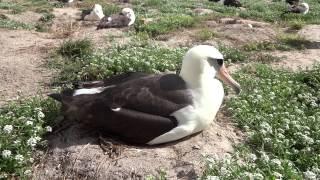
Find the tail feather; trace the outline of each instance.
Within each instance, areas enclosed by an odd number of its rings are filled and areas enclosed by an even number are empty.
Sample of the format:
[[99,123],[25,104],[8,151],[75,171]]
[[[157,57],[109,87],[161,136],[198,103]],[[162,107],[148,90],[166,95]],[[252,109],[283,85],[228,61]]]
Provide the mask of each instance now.
[[51,93],[53,94],[49,94],[47,95],[57,101],[62,102],[62,95],[59,93]]
[[48,94],[48,96],[60,102],[62,102],[67,99],[71,99],[68,97],[72,97],[72,96],[74,92],[74,90],[72,89],[66,89],[61,92],[63,93],[54,93]]

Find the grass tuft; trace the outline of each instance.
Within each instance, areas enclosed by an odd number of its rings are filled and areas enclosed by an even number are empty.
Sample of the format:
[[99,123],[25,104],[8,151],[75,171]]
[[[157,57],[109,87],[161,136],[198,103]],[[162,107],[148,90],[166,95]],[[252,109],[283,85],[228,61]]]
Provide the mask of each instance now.
[[219,51],[224,55],[224,59],[227,61],[232,62],[243,62],[248,60],[249,56],[247,53],[239,49],[225,46],[223,45],[219,45]]
[[15,21],[2,17],[0,17],[0,28],[13,29],[23,29],[30,30],[34,28],[32,25],[19,22]]
[[211,39],[217,35],[216,32],[213,31],[207,28],[203,29],[200,31],[195,35],[195,39],[199,41],[205,41]]
[[88,39],[83,39],[81,40],[70,40],[64,41],[60,47],[57,51],[58,54],[65,57],[70,58],[68,59],[82,58],[91,56],[93,52],[93,47],[92,42]]
[[146,24],[144,24],[142,20],[138,20],[135,24],[135,28],[136,32],[146,32],[151,37],[155,37],[162,34],[165,34],[171,31],[180,29],[181,28],[188,28],[192,27],[196,24],[197,20],[193,17],[188,15],[166,15],[168,16],[163,16],[156,20],[150,23]]

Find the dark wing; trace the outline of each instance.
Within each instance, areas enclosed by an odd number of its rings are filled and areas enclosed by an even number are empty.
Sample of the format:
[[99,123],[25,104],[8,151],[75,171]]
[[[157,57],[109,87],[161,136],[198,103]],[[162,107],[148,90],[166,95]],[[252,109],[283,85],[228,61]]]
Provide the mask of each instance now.
[[118,84],[114,87],[107,89],[101,93],[97,94],[62,97],[62,101],[64,114],[67,118],[75,119],[100,129],[104,132],[114,134],[122,138],[128,142],[135,143],[146,143],[177,126],[177,122],[174,117],[169,116],[174,112],[192,103],[192,97],[182,78],[174,74],[169,74],[165,75],[154,75],[144,76],[129,80]]
[[79,82],[73,84],[77,89],[82,88],[91,88],[107,86],[119,84],[127,81],[139,78],[144,76],[148,76],[149,75],[148,73],[136,72],[128,72],[118,75],[116,75],[100,81]]
[[[110,28],[115,28],[124,27],[128,25],[130,21],[130,19],[126,16],[121,13],[120,14],[114,15],[107,17],[102,18],[100,21],[99,26],[98,24],[97,29]],[[108,19],[111,18],[111,20]]]
[[302,7],[298,5],[299,6],[293,6],[288,10],[292,13],[302,13],[304,11],[304,7]]
[[241,7],[242,6],[239,0],[225,0],[224,3],[224,5],[228,6]]
[[298,5],[299,4],[299,0],[286,0],[286,4],[287,3],[291,5]]

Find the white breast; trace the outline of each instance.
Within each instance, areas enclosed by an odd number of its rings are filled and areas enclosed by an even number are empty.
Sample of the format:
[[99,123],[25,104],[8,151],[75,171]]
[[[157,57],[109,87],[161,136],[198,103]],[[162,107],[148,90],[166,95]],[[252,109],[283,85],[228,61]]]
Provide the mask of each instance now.
[[202,89],[196,89],[192,90],[193,97],[194,101],[193,104],[179,110],[171,114],[173,116],[178,120],[178,126],[166,133],[160,136],[153,139],[153,140],[147,143],[151,145],[163,143],[172,141],[177,140],[200,131],[204,129],[212,122],[216,115],[222,103],[224,95],[223,87],[221,82],[215,79],[204,88]]
[[[192,90],[194,101],[192,106],[192,110],[189,108],[185,108],[178,111],[172,114],[177,118],[177,120],[179,125],[192,122],[197,125],[196,126],[192,133],[195,133],[200,131],[207,127],[213,120],[215,117],[222,103],[224,95],[224,91],[222,83],[218,80],[217,79],[213,79],[210,83],[208,83],[206,87],[202,89],[198,89]],[[182,112],[189,114],[190,115],[183,118],[182,119],[181,115]],[[191,113],[194,115],[190,116]]]

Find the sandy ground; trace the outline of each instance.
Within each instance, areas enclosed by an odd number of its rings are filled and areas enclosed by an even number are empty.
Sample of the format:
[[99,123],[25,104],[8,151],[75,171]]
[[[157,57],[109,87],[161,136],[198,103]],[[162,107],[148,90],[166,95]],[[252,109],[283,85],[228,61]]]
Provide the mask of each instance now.
[[45,85],[49,80],[52,73],[47,69],[43,67],[43,65],[48,54],[49,49],[57,43],[51,39],[48,39],[47,34],[20,30],[9,30],[0,29],[0,101],[0,105],[7,101],[9,101],[16,98],[18,94],[25,96],[30,96],[45,92],[47,89]]

